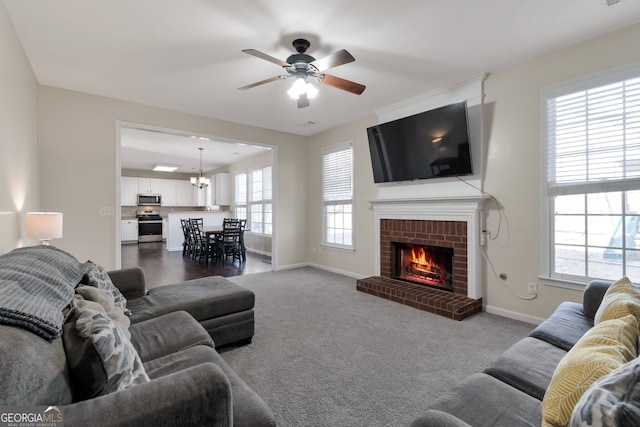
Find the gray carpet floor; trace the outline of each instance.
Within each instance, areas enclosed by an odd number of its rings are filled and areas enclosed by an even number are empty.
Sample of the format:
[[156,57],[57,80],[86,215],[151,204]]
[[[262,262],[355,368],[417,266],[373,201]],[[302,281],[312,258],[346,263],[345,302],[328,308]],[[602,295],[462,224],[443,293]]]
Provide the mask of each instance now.
[[250,345],[223,350],[221,354],[247,384],[261,396],[273,412],[279,426],[406,426],[443,392],[468,375],[481,371],[501,353],[532,330],[533,325],[482,312],[459,322],[356,291],[356,279],[308,267],[295,269],[239,276],[228,279],[256,292],[255,335]]

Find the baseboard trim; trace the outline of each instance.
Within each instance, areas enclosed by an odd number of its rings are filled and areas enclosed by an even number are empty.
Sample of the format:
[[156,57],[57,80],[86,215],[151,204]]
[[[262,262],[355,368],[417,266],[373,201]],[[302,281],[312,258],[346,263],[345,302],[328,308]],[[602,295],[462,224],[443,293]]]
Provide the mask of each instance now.
[[318,264],[306,262],[306,263],[292,264],[283,266],[279,266],[276,271],[307,267],[311,267],[330,272],[338,274],[357,279],[362,279],[370,276],[358,274],[353,272],[340,269],[333,268]]
[[484,308],[487,313],[495,314],[500,316],[509,318],[521,321],[535,325],[542,323],[545,319],[516,312],[514,311],[488,305],[484,307]]

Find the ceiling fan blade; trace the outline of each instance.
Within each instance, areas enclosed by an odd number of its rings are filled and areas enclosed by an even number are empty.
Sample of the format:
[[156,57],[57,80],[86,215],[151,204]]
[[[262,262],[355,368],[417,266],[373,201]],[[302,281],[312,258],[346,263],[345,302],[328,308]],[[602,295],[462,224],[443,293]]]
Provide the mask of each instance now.
[[264,84],[284,78],[286,78],[286,76],[276,76],[257,82],[238,88],[240,90],[245,90]]
[[317,59],[311,63],[318,71],[320,73],[331,68],[341,65],[347,64],[356,60],[350,53],[343,49],[338,51],[319,59]]
[[318,80],[323,84],[330,86],[353,93],[358,95],[362,94],[366,87],[367,86],[348,80],[344,79],[331,75],[327,74],[323,74]]
[[243,52],[259,58],[266,60],[275,64],[283,67],[287,67],[291,65],[289,64],[284,61],[264,53],[254,49],[245,49],[241,51]]
[[306,93],[300,95],[297,101],[297,104],[298,108],[302,108],[307,107],[310,105],[309,100]]

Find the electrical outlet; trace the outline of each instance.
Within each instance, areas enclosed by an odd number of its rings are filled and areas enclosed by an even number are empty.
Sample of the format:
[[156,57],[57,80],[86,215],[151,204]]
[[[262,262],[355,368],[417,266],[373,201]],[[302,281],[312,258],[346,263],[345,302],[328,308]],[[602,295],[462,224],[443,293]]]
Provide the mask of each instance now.
[[537,296],[537,283],[533,282],[528,282],[527,285],[527,291],[529,296]]
[[99,211],[99,215],[102,216],[113,216],[115,215],[115,211],[114,207],[100,207]]

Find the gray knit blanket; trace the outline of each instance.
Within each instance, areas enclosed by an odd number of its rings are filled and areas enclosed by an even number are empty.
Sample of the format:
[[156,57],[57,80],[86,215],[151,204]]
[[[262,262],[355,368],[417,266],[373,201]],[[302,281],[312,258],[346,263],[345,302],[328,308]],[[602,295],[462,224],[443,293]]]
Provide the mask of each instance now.
[[63,319],[63,310],[72,300],[76,286],[93,265],[91,262],[81,263],[74,257],[66,252],[51,246],[40,245],[15,249],[10,252],[0,256],[0,323],[22,327],[31,331],[48,340],[51,340],[62,334]]

